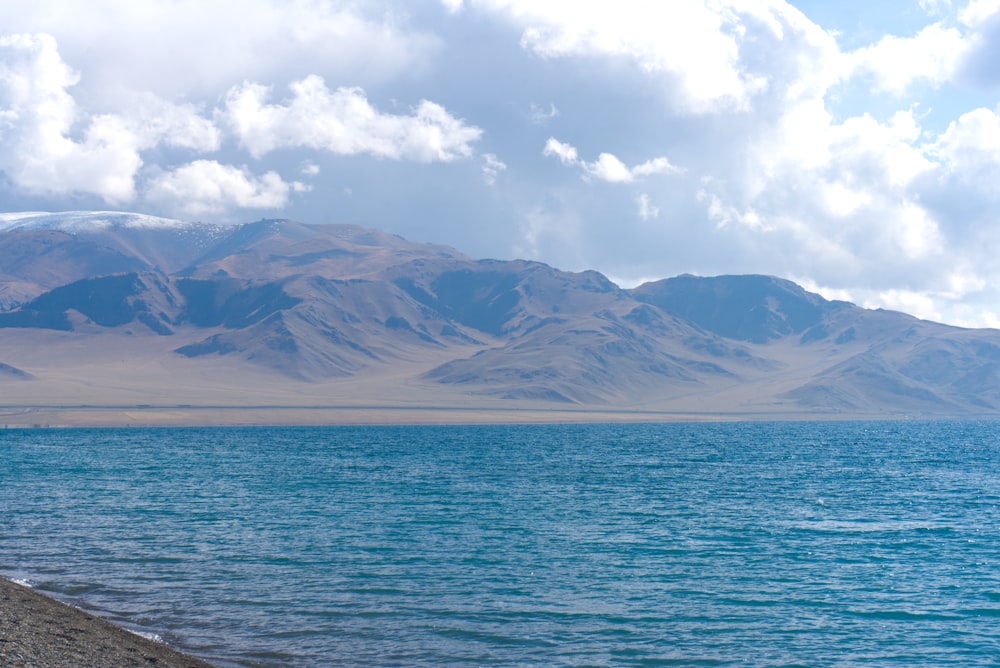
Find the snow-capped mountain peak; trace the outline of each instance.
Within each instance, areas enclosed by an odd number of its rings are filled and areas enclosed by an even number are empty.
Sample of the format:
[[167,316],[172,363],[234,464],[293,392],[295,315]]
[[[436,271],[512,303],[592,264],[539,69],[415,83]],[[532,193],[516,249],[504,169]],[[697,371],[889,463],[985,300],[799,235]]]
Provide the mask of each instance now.
[[94,211],[71,211],[67,212],[22,212],[0,213],[0,231],[7,231],[19,229],[53,229],[72,233],[86,231],[91,232],[100,230],[141,228],[148,229],[183,229],[199,225],[197,223],[128,212]]

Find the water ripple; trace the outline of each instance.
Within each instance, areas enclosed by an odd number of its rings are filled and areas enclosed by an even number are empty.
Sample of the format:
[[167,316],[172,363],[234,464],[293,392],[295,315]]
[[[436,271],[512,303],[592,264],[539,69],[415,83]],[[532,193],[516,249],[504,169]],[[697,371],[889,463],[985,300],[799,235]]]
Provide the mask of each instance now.
[[427,665],[925,665],[992,665],[1000,652],[1000,541],[1000,428],[993,422],[890,422],[882,423],[230,429],[0,431],[2,462],[0,572],[226,666]]

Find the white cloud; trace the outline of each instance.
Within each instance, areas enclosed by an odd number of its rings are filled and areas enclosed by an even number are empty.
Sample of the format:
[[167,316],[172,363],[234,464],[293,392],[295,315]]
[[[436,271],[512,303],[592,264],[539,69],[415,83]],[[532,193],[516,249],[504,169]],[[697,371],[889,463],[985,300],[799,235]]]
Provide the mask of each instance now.
[[161,144],[203,151],[216,150],[220,142],[219,131],[190,104],[175,105],[150,94],[134,96],[120,114],[101,114],[90,117],[81,112],[69,91],[81,78],[61,59],[55,40],[50,34],[0,36],[0,148],[0,167],[15,184],[26,192],[38,194],[94,194],[111,204],[123,204],[134,200],[136,192],[135,179],[143,163],[141,152]]
[[958,19],[964,24],[968,26],[977,26],[1000,13],[1000,0],[971,0],[968,4],[958,12]]
[[724,202],[717,196],[702,190],[696,195],[699,201],[707,202],[707,217],[715,222],[718,228],[725,228],[731,225],[736,224],[758,232],[769,232],[775,229],[765,221],[758,212],[751,208],[741,212],[734,206]]
[[421,71],[438,51],[441,43],[433,34],[414,29],[407,20],[408,7],[343,0],[145,0],[136,3],[117,0],[89,0],[85,11],[65,0],[36,0],[4,3],[3,32],[46,32],[55,36],[67,60],[88,74],[78,98],[90,108],[121,102],[120,95],[138,91],[150,91],[165,99],[216,99],[220,92],[241,81],[251,80],[283,83],[313,73],[358,84],[382,83],[403,72]]
[[898,112],[882,123],[866,113],[837,122],[827,109],[822,97],[804,97],[783,107],[771,126],[758,125],[753,142],[746,146],[745,162],[731,169],[709,166],[711,177],[704,180],[699,198],[709,219],[714,221],[726,244],[742,257],[766,256],[763,269],[785,275],[810,276],[819,283],[836,288],[862,285],[887,287],[904,280],[913,289],[934,287],[948,267],[950,236],[941,219],[922,202],[915,184],[935,173],[939,166],[924,144],[926,133],[912,109]]
[[136,194],[135,179],[143,163],[141,152],[161,144],[205,151],[218,148],[220,139],[217,129],[191,105],[175,105],[150,94],[135,96],[121,114],[99,114],[89,118],[81,112],[69,91],[80,79],[61,58],[54,38],[49,34],[0,36],[0,167],[15,184],[26,192],[40,194],[94,194],[114,205],[132,201]]
[[706,216],[717,223],[719,253],[733,253],[744,263],[754,249],[763,260],[759,267],[788,276],[808,277],[867,305],[901,309],[919,315],[969,325],[981,325],[996,321],[995,297],[985,291],[1000,275],[1000,264],[991,251],[1000,241],[993,216],[1000,197],[1000,109],[977,108],[960,116],[938,135],[928,130],[914,108],[898,111],[882,122],[868,114],[835,120],[822,99],[786,106],[768,131],[761,126],[742,163],[730,170],[713,168],[700,198]]
[[951,0],[918,0],[919,6],[931,16],[935,16],[945,12],[951,8]]
[[960,266],[944,276],[939,289],[917,290],[903,287],[878,290],[869,288],[833,289],[818,285],[806,277],[794,279],[807,290],[820,294],[827,299],[851,302],[867,308],[883,308],[902,312],[933,321],[946,321],[959,326],[970,327],[998,327],[1000,320],[996,314],[976,309],[973,303],[963,301],[979,298],[995,300],[995,295],[990,293],[990,284],[981,277],[970,272],[970,267]]
[[641,193],[637,199],[639,217],[644,221],[659,217],[659,209],[651,203],[649,196],[645,193]]
[[221,164],[211,160],[198,160],[154,178],[150,183],[145,197],[152,202],[191,217],[219,214],[234,208],[247,209],[279,209],[287,204],[290,193],[308,191],[308,187],[298,182],[286,183],[277,173],[270,171],[259,177],[253,176],[247,168]]
[[585,174],[612,183],[629,183],[640,177],[661,173],[679,173],[684,170],[671,164],[667,158],[663,157],[656,158],[630,168],[616,156],[610,153],[600,153],[597,160],[592,162],[582,161],[579,157],[577,149],[571,145],[550,137],[543,150],[543,155],[556,157],[566,166],[579,166]]
[[583,163],[583,167],[587,173],[599,179],[610,182],[626,183],[632,181],[634,177],[633,173],[622,161],[612,154],[608,153],[601,153],[596,161],[591,163]]
[[928,211],[915,202],[904,202],[897,205],[894,212],[895,218],[888,227],[895,234],[897,241],[896,246],[902,251],[905,258],[912,260],[919,260],[929,256],[939,256],[943,254],[944,246],[943,239],[937,223]]
[[561,162],[565,165],[573,165],[577,164],[579,160],[577,150],[572,146],[550,137],[547,142],[543,150],[543,155],[558,157]]
[[518,257],[532,259],[542,258],[552,246],[564,249],[569,248],[572,252],[579,252],[581,226],[582,220],[576,212],[563,208],[562,193],[557,192],[552,194],[557,203],[554,207],[542,206],[532,208],[519,217],[518,221],[521,232],[521,238],[514,250]]
[[675,0],[669,3],[650,3],[643,0],[622,0],[616,3],[540,2],[525,0],[495,0],[476,3],[506,13],[523,25],[522,46],[545,58],[556,58],[598,55],[629,59],[646,72],[669,75],[676,80],[681,96],[679,103],[683,108],[696,111],[724,108],[744,108],[753,94],[767,85],[762,78],[746,71],[740,63],[740,44],[744,28],[728,2],[706,3],[694,0]]
[[447,162],[472,156],[472,144],[482,136],[482,130],[450,115],[442,106],[426,100],[421,101],[409,116],[382,113],[369,102],[361,89],[342,87],[331,91],[320,77],[313,75],[290,85],[292,96],[285,104],[267,104],[271,89],[260,84],[246,83],[229,91],[220,118],[234,133],[252,155],[259,158],[277,149],[305,147],[343,155],[369,154],[381,158],[412,160],[418,162]]
[[548,109],[532,103],[530,110],[530,116],[532,123],[542,125],[554,119],[560,115],[558,110],[554,104],[550,104]]
[[[917,144],[923,133],[912,110],[897,112],[884,124],[867,114],[847,118],[837,124],[821,100],[806,100],[790,106],[778,117],[773,127],[761,131],[751,148],[748,197],[792,196],[800,205],[810,201],[825,216],[841,217],[846,213],[859,210],[864,202],[908,201],[905,189],[915,178],[934,167]],[[779,188],[788,194],[767,193],[772,188]]]
[[482,170],[485,180],[488,185],[495,185],[498,174],[507,169],[507,165],[503,162],[494,154],[487,153],[482,156],[483,161],[482,166]]
[[937,308],[936,300],[929,294],[912,290],[892,289],[879,292],[871,298],[862,301],[861,305],[867,308],[883,308],[907,313],[923,319],[938,321],[942,320],[942,314]]
[[[949,171],[960,171],[975,174],[981,170],[990,169],[996,170],[1000,165],[1000,116],[992,110],[980,108],[961,115],[956,121],[952,121],[946,130],[928,147],[928,151],[942,162]],[[996,182],[992,182],[990,187],[998,187]]]
[[211,120],[203,116],[201,110],[193,104],[175,104],[162,99],[150,93],[142,93],[134,96],[123,110],[122,115],[131,132],[139,139],[138,148],[151,148],[161,143],[176,147],[205,152],[217,151],[221,144],[221,133]]
[[874,76],[877,89],[901,96],[914,82],[924,80],[933,85],[939,85],[953,76],[969,48],[969,44],[957,28],[945,28],[939,22],[926,27],[913,37],[885,36],[875,44],[855,51],[850,57],[853,67],[858,71],[869,72]]
[[[195,193],[191,203],[179,208],[186,213],[220,213],[226,208],[275,208],[288,204],[288,192],[303,188],[300,183],[287,183],[273,170],[258,178],[214,160],[199,160],[169,172],[145,163],[148,157],[162,158],[154,149],[169,147],[197,155],[226,150],[223,133],[201,105],[189,102],[173,103],[151,92],[116,91],[113,111],[93,114],[74,97],[90,72],[76,73],[62,58],[55,39],[49,34],[0,36],[0,169],[18,193],[38,196],[59,197],[96,196],[119,207],[139,200],[165,206],[180,192]],[[292,84],[293,98],[285,105],[265,103],[267,89],[251,82],[231,89],[225,108],[214,110],[214,119],[222,122],[257,158],[277,148],[313,148],[347,155],[361,153],[416,162],[452,161],[474,155],[472,145],[483,132],[450,115],[442,106],[424,100],[409,114],[384,114],[373,107],[359,88],[341,88],[331,92],[317,75]],[[491,179],[506,166],[494,157],[482,167]],[[315,176],[320,168],[310,161],[304,168],[306,176]],[[195,188],[195,178],[205,178],[205,188]]]
[[75,112],[73,99],[65,90],[79,81],[79,75],[71,70],[60,58],[55,40],[50,35],[40,34],[36,35],[14,35],[0,36],[0,84],[0,101],[3,105],[1,113],[7,130],[23,116],[34,113],[39,123],[53,125],[60,131],[72,124]]
[[[545,59],[598,58],[631,63],[639,70],[665,84],[671,108],[684,113],[721,113],[751,110],[756,98],[777,88],[829,86],[830,80],[841,77],[843,66],[833,37],[808,20],[802,12],[783,0],[677,0],[655,3],[644,0],[623,0],[613,3],[582,3],[569,0],[471,0],[466,4],[506,15],[522,28],[521,46]],[[810,49],[822,51],[826,61],[815,59],[807,53]]]
[[966,27],[967,39],[969,46],[958,69],[957,79],[965,85],[971,84],[981,88],[995,89],[1000,83],[1000,72],[996,65],[1000,57],[1000,0],[974,0],[958,12],[959,21]]
[[915,181],[912,188],[919,198],[919,203],[938,220],[945,238],[952,264],[972,261],[979,271],[1000,278],[1000,261],[993,250],[1000,244],[1000,230],[996,225],[996,211],[1000,203],[1000,118],[997,111],[981,108],[964,114],[950,124],[946,130],[921,147],[935,168]]
[[647,176],[660,173],[679,173],[683,171],[682,169],[673,165],[664,157],[659,157],[647,161],[641,164],[634,166],[630,171],[633,177],[642,176]]
[[839,218],[848,218],[858,213],[861,208],[872,203],[872,195],[862,188],[855,186],[851,186],[839,181],[825,183],[822,192],[825,208],[832,216]]

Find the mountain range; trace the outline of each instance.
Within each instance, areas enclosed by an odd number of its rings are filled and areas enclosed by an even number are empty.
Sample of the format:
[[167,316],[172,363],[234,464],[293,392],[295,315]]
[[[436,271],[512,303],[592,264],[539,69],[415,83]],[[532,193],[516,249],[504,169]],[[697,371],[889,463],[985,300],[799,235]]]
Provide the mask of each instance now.
[[348,225],[309,225],[287,220],[265,220],[233,226],[185,222],[127,213],[75,212],[0,214],[0,421],[7,423],[385,421],[564,419],[694,419],[989,416],[1000,412],[1000,331],[954,327],[824,298],[782,278],[758,275],[703,277],[684,275],[623,289],[596,271],[566,272],[535,261],[473,259],[450,247],[413,242],[371,229]]

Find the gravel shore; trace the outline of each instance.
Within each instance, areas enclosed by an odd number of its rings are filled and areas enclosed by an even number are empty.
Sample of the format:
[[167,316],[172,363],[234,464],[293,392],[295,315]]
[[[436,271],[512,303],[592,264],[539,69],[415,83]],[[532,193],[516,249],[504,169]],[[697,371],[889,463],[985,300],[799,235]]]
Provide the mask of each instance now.
[[7,668],[99,668],[142,666],[160,668],[211,668],[210,664],[183,654],[163,644],[142,637],[80,610],[47,597],[19,584],[0,578],[0,666]]

